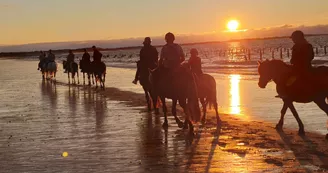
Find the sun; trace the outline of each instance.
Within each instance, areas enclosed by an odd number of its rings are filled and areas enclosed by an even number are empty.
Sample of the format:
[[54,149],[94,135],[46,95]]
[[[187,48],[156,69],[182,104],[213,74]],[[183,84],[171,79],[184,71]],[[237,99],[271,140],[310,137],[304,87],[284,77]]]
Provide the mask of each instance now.
[[239,22],[236,20],[231,20],[227,23],[227,27],[228,31],[232,32],[236,32],[239,26]]

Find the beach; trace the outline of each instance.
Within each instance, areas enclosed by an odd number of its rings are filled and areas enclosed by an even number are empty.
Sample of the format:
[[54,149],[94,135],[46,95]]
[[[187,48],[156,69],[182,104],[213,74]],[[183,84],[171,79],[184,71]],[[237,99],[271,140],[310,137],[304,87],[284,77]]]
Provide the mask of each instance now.
[[[297,136],[297,123],[289,112],[286,116],[284,132],[277,132],[274,127],[280,116],[281,100],[275,98],[274,85],[270,84],[268,89],[257,88],[256,76],[251,79],[241,75],[231,75],[211,74],[216,78],[218,91],[217,95],[220,108],[219,112],[223,123],[219,127],[215,123],[215,115],[213,110],[209,110],[206,126],[196,125],[194,138],[176,126],[173,116],[169,116],[169,131],[162,130],[163,114],[157,115],[147,112],[143,93],[140,85],[131,84],[135,69],[108,67],[105,91],[95,90],[95,88],[81,85],[69,85],[60,64],[56,84],[41,80],[41,75],[37,70],[37,60],[18,60],[0,59],[0,95],[1,99],[0,110],[0,133],[2,137],[0,141],[0,172],[317,172],[323,172],[328,171],[328,147],[325,137],[326,131],[326,115],[313,104],[296,104],[297,108],[305,126],[306,137]],[[184,118],[180,108],[179,115]]]

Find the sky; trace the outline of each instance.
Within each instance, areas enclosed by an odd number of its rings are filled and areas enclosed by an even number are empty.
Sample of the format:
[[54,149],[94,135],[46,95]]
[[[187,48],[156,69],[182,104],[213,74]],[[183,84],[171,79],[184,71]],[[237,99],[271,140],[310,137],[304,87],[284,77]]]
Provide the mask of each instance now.
[[277,30],[271,34],[279,36],[279,30],[276,28],[285,27],[299,26],[303,25],[307,26],[328,25],[328,0],[91,0],[0,0],[0,45],[15,45],[31,43],[76,41],[93,40],[106,40],[132,38],[150,36],[163,36],[167,31],[182,35],[199,35],[214,34],[229,37],[228,33],[223,32],[226,28],[226,23],[232,19],[237,19],[240,23],[240,29],[246,29],[253,32],[246,33],[247,37],[257,36],[264,27],[266,32],[272,28]]

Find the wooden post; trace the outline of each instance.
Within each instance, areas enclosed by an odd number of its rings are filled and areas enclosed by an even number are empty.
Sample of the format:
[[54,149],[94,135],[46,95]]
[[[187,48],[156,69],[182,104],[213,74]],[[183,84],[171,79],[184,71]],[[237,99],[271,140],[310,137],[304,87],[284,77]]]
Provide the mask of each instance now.
[[280,58],[283,59],[282,48],[280,50]]
[[289,59],[290,56],[290,52],[288,48],[287,50],[287,56]]
[[260,48],[260,60],[262,61],[263,60],[262,56],[262,52]]
[[324,46],[324,53],[326,56],[327,52],[327,46]]
[[274,54],[274,49],[272,52],[272,59],[275,59]]
[[251,51],[252,50],[248,49],[248,59],[250,62],[251,58]]

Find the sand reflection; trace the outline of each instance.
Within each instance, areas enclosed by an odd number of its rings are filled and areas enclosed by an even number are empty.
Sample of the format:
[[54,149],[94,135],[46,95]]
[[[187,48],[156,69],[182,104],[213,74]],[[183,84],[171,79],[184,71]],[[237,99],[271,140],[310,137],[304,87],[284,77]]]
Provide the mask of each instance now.
[[230,114],[239,114],[241,113],[240,104],[240,91],[239,93],[240,87],[239,89],[240,77],[241,79],[240,75],[230,75],[230,108]]

